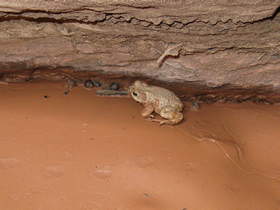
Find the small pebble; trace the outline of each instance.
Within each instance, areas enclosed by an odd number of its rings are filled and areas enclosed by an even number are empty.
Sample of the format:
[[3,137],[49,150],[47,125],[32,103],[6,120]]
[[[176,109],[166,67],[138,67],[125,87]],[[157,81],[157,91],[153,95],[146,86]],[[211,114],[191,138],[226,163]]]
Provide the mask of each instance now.
[[118,83],[117,83],[114,82],[110,84],[109,89],[112,90],[119,90],[119,88],[120,88]]
[[199,111],[200,107],[200,104],[198,102],[194,101],[191,103],[191,107],[190,110],[193,111]]
[[100,82],[93,80],[92,81],[93,85],[96,87],[100,87],[102,84]]
[[46,99],[50,96],[47,95],[45,95],[44,98]]
[[84,86],[87,88],[93,88],[95,86],[92,80],[87,80],[84,82]]

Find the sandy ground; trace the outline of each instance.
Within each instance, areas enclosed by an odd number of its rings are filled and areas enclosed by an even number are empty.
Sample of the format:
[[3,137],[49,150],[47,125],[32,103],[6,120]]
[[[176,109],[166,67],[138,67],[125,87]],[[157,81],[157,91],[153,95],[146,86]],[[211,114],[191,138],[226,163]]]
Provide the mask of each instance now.
[[12,85],[0,85],[0,110],[1,120],[0,151],[0,209],[7,210],[155,210],[266,210],[280,209],[280,155],[280,133],[279,129],[280,107],[268,105],[240,104],[227,104],[203,105],[199,111],[185,111],[186,120],[178,126],[163,126],[144,120],[140,115],[142,106],[129,98],[112,98],[96,97],[94,91],[88,91],[81,88],[75,88],[68,97],[63,95],[63,83],[27,83]]

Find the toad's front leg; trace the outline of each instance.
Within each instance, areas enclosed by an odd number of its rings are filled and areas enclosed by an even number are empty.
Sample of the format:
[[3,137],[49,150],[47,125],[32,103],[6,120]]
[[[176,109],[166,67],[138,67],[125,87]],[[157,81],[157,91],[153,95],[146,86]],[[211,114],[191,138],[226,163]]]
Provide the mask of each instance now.
[[146,104],[145,103],[144,108],[141,113],[141,114],[144,118],[148,118],[149,119],[154,117],[152,114],[152,113],[154,110],[153,106],[150,104]]

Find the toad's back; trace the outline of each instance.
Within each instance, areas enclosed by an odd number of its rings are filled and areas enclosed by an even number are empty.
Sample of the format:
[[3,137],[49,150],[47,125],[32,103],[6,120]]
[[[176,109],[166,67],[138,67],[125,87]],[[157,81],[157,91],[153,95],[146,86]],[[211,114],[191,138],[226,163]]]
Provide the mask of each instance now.
[[180,111],[183,109],[183,105],[179,98],[172,92],[167,89],[155,86],[148,86],[150,87],[146,87],[146,93],[147,101],[157,107],[154,108],[160,109],[166,106],[171,106],[175,108],[176,110]]

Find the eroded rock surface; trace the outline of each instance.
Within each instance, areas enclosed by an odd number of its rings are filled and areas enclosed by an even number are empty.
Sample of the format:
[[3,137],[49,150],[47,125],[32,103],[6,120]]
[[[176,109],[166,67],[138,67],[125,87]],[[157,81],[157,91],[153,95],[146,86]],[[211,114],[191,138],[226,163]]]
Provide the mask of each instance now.
[[[162,1],[126,1],[118,0],[110,1],[70,0],[62,1],[30,0],[20,1],[12,0],[8,1],[0,0],[0,42],[1,46],[0,59],[0,71],[7,72],[40,69],[44,68],[53,69],[68,69],[78,72],[85,72],[96,75],[114,75],[149,78],[165,83],[173,83],[176,90],[187,90],[195,95],[222,92],[226,94],[248,94],[252,89],[254,93],[268,95],[278,101],[278,94],[280,87],[280,25],[278,11],[280,0],[271,0],[259,1],[253,0],[232,2],[227,0],[211,1],[176,0]],[[179,44],[178,56],[166,56],[159,67],[157,61],[169,48]]]

